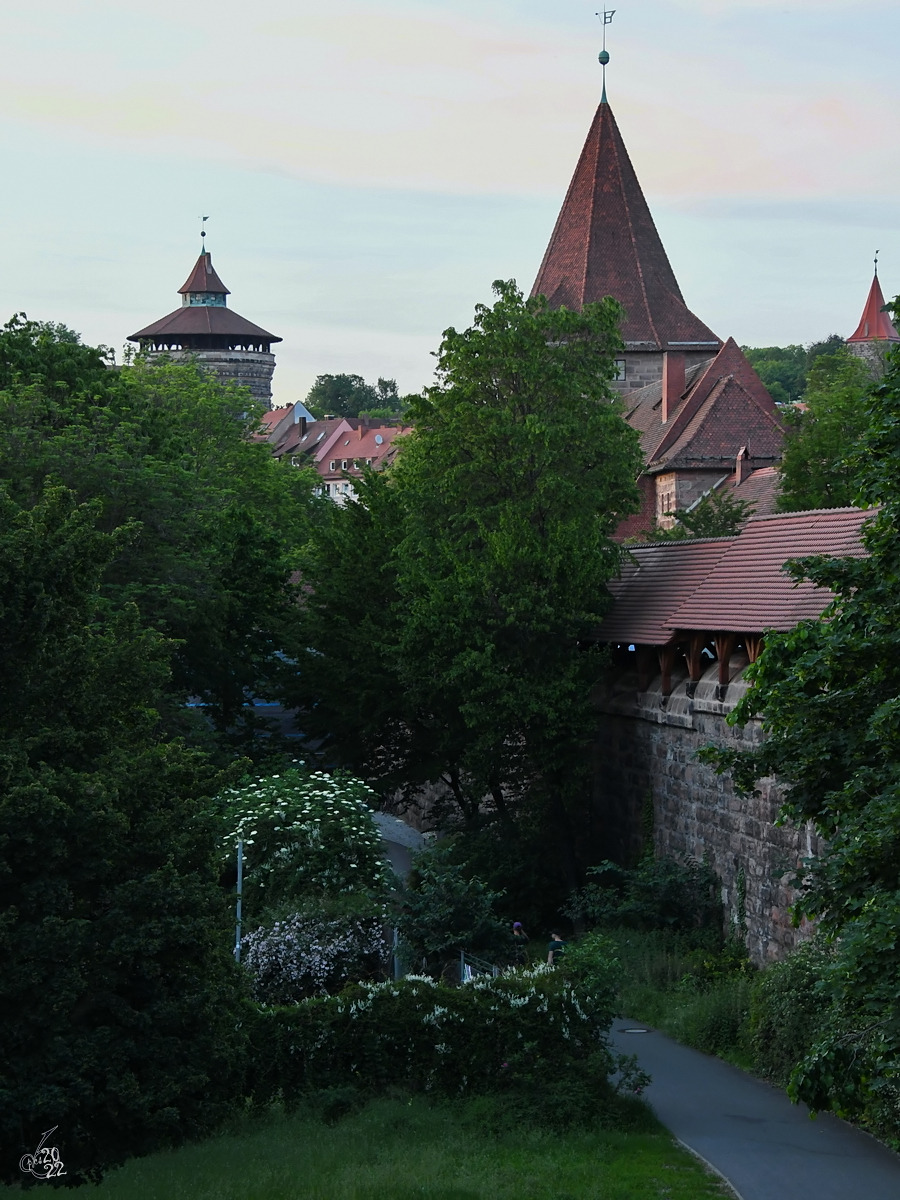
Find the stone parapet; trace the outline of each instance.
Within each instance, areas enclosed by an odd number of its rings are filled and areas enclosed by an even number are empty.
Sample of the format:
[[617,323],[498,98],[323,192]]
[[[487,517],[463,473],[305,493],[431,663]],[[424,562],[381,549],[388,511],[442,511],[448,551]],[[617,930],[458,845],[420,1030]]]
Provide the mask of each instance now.
[[782,957],[809,933],[792,925],[789,911],[794,895],[787,880],[802,859],[818,852],[820,840],[810,829],[776,825],[784,790],[773,780],[762,780],[754,796],[738,796],[728,775],[719,775],[696,757],[699,750],[708,745],[733,749],[753,749],[764,735],[756,720],[742,727],[728,725],[727,718],[748,686],[740,669],[721,698],[717,699],[718,669],[714,663],[697,683],[691,696],[687,676],[673,678],[673,694],[664,702],[658,677],[646,691],[639,691],[636,672],[614,671],[596,691],[595,700],[601,719],[595,750],[595,802],[605,824],[604,849],[607,856],[619,862],[632,862],[640,854],[642,818],[648,798],[652,798],[656,852],[680,859],[707,859],[721,879],[727,919],[737,920],[741,888],[745,889],[746,935],[751,957],[761,963]]

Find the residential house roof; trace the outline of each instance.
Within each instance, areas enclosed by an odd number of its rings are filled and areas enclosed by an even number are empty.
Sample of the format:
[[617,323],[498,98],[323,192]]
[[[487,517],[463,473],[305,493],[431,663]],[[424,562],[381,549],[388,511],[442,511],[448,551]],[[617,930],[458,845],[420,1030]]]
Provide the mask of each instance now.
[[733,339],[729,338],[715,357],[688,370],[686,374],[686,387],[664,423],[662,419],[662,381],[624,395],[627,422],[639,431],[647,468],[650,472],[695,467],[715,468],[733,463],[739,448],[746,446],[750,460],[775,461],[780,458],[783,433],[777,407],[754,370]]

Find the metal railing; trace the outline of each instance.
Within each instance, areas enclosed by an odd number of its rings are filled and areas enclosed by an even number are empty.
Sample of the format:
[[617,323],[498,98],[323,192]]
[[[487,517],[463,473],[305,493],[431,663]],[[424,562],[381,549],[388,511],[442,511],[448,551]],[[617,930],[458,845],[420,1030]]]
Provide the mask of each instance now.
[[460,950],[459,974],[460,982],[466,982],[478,976],[495,977],[500,976],[501,968],[497,965],[472,955],[464,950]]

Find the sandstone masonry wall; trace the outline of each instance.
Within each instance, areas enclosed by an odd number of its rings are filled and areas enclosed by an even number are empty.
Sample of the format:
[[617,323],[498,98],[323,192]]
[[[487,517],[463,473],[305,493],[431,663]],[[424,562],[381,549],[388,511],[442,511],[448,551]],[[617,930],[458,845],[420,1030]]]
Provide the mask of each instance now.
[[818,852],[819,840],[810,829],[775,825],[783,792],[773,781],[764,781],[757,796],[737,796],[729,776],[718,776],[713,769],[697,761],[697,752],[706,745],[749,749],[760,741],[761,731],[756,722],[742,728],[729,726],[725,719],[747,687],[741,676],[747,659],[734,659],[733,679],[722,702],[715,699],[717,667],[712,665],[690,698],[685,676],[664,705],[658,677],[646,692],[639,691],[636,671],[618,670],[598,691],[596,698],[600,721],[595,763],[595,803],[604,820],[604,849],[607,856],[619,862],[634,861],[641,848],[642,816],[648,797],[652,797],[656,852],[679,858],[708,859],[723,881],[723,899],[729,920],[737,919],[741,873],[745,890],[747,942],[752,958],[759,963],[782,957],[809,933],[792,926],[788,909],[793,897],[786,878],[800,860]]

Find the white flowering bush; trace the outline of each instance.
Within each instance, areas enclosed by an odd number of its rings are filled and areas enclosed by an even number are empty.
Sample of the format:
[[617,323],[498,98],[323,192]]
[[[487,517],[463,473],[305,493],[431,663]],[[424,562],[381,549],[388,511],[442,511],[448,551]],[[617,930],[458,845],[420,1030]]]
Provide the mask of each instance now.
[[269,928],[261,927],[242,940],[242,960],[252,975],[255,997],[266,1004],[290,1004],[311,996],[326,995],[339,990],[347,983],[371,978],[382,970],[389,953],[382,921],[375,917],[328,917],[321,914],[299,912],[276,922]]
[[371,1096],[396,1086],[451,1096],[495,1094],[523,1117],[547,1124],[589,1123],[616,1104],[611,1077],[618,1075],[618,1086],[633,1091],[647,1082],[633,1063],[612,1055],[606,1034],[614,1009],[593,1001],[560,972],[545,966],[530,971],[512,970],[496,978],[481,977],[453,988],[426,976],[407,976],[403,980],[350,986],[338,995],[293,1006],[260,1010],[250,1035],[253,1047],[250,1090],[258,1104],[280,1094],[287,1102],[317,1090],[352,1086]]
[[265,908],[285,908],[314,896],[382,892],[390,881],[390,870],[382,856],[380,837],[369,806],[375,795],[363,781],[339,773],[309,772],[300,765],[227,792],[223,795],[225,828],[222,838],[223,859],[234,856],[238,840],[243,840],[245,914],[259,914]]

